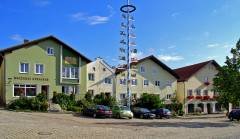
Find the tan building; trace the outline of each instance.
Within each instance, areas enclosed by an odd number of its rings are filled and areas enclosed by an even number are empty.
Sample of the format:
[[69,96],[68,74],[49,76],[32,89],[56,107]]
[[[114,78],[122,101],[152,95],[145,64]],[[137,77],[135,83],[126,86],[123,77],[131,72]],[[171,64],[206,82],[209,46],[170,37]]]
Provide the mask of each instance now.
[[115,76],[114,71],[103,59],[99,58],[96,59],[96,60],[88,64],[87,65],[87,75],[88,73],[87,88],[88,92],[94,96],[94,95],[102,93],[104,93],[107,97],[108,95],[113,96],[114,92],[114,78]]
[[215,92],[213,92],[213,79],[218,72],[217,68],[219,67],[218,63],[213,60],[212,60],[204,62],[188,66],[177,69],[175,69],[175,72],[179,75],[180,79],[178,81],[177,98],[183,105],[184,103],[184,110],[186,114],[191,113],[195,111],[197,107],[200,107],[204,113],[214,113],[220,110],[220,106],[217,104],[216,97],[219,95]]
[[[169,103],[171,98],[175,96],[177,88],[177,81],[178,75],[170,68],[160,61],[155,57],[152,55],[139,60],[136,64],[131,64],[132,69],[131,72],[131,77],[130,88],[132,95],[132,99],[134,100],[138,98],[144,93],[154,94],[158,95],[161,99],[164,99],[166,103]],[[126,71],[122,69],[118,69],[116,72],[116,96],[115,96],[118,101],[123,104],[126,104],[127,95],[126,88],[127,87],[126,83],[127,73]]]

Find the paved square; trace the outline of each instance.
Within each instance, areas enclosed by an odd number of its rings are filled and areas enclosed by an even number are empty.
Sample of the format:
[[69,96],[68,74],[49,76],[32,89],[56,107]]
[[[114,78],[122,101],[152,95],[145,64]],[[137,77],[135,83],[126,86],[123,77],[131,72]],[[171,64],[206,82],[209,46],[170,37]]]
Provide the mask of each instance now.
[[236,122],[230,122],[224,118],[217,118],[195,119],[158,119],[150,120],[134,119],[130,120],[122,119],[96,119],[81,117],[77,115],[67,114],[45,113],[12,112],[10,111],[0,110],[0,138],[6,138],[10,139],[15,138],[58,138],[62,139],[69,138],[92,139],[162,139],[173,138],[184,139],[190,138],[193,139],[200,139],[213,138],[228,139],[232,138],[235,139],[240,138],[240,123]]

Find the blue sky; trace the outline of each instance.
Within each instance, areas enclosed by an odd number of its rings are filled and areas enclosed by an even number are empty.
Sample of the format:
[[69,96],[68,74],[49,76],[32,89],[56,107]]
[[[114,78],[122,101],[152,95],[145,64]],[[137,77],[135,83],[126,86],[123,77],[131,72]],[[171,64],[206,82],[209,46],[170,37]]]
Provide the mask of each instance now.
[[[211,59],[214,59],[222,65],[226,56],[240,37],[240,8],[239,10],[240,0],[186,0],[182,1],[176,0],[131,0],[136,5],[137,9],[134,15],[136,20],[135,25],[137,28],[135,32],[137,36],[136,43],[140,58],[153,54],[172,68],[175,68]],[[118,64],[119,46],[120,37],[119,32],[120,30],[121,16],[119,9],[127,0],[33,0],[0,0],[0,49],[12,46],[21,43],[24,38],[32,40],[50,35],[54,35],[76,49],[81,53],[93,60],[99,56],[105,59],[109,64],[114,65]]]

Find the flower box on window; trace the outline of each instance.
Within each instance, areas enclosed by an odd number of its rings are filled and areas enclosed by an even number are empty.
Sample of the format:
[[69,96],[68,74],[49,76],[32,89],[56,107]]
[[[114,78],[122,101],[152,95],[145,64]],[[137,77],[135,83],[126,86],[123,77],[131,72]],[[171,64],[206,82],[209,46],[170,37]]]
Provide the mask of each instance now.
[[195,97],[193,96],[187,96],[187,99],[193,99]]
[[207,81],[203,83],[207,86],[210,85],[210,82]]
[[203,100],[209,100],[210,98],[210,96],[203,96]]
[[202,98],[202,96],[196,96],[195,98],[199,100],[203,99]]

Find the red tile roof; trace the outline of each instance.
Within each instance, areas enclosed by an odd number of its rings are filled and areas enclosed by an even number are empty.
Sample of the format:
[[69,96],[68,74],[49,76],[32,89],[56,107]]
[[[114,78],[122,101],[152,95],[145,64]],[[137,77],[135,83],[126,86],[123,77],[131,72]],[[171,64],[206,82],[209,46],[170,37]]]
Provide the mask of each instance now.
[[178,74],[178,76],[181,78],[177,81],[185,81],[187,80],[194,74],[206,65],[210,63],[211,63],[218,68],[219,67],[220,67],[218,63],[214,60],[209,60],[211,61],[207,61],[205,62],[199,63],[192,65],[191,65],[184,67],[173,70]]

